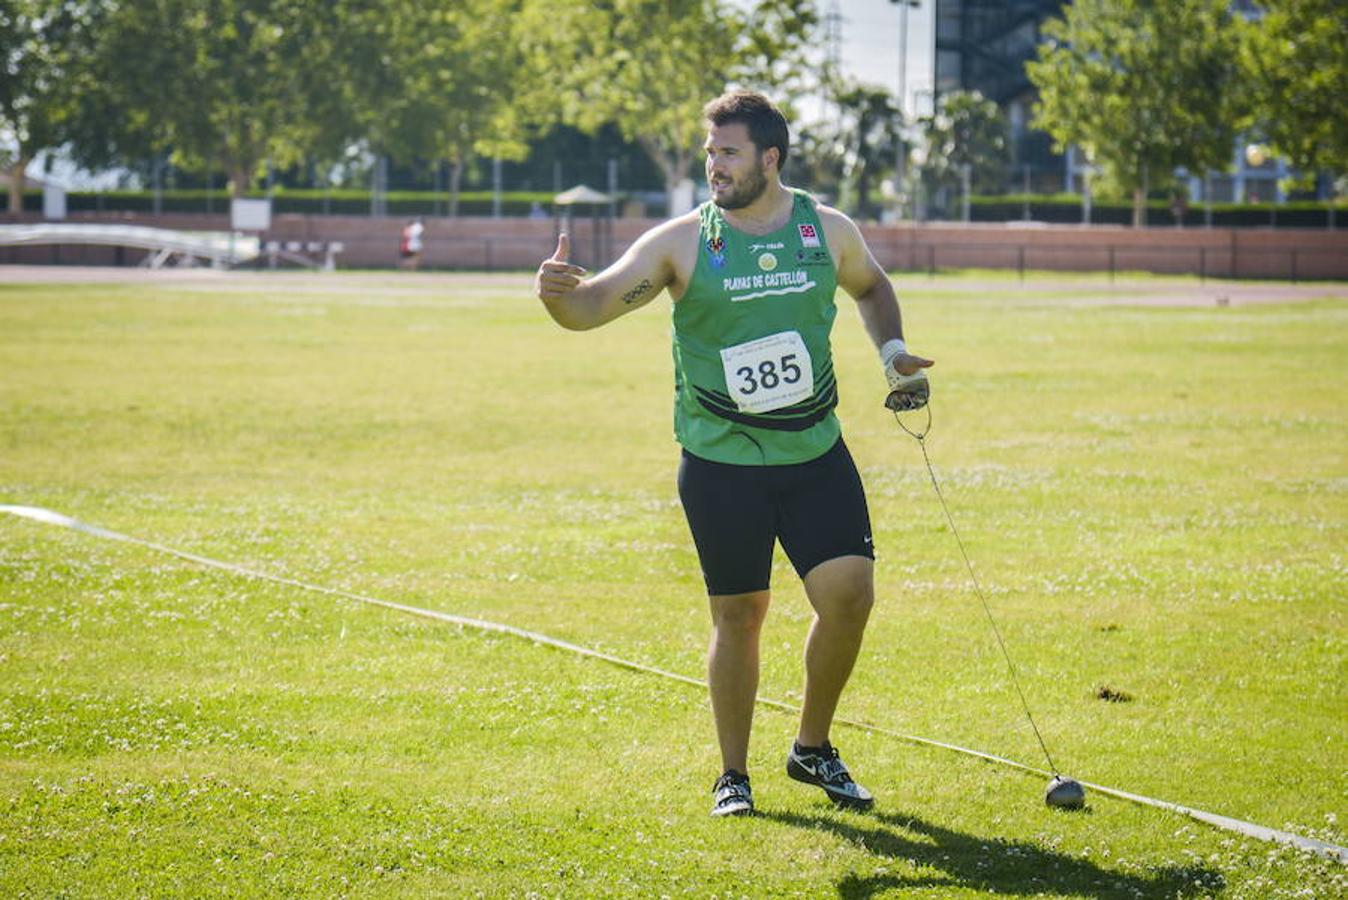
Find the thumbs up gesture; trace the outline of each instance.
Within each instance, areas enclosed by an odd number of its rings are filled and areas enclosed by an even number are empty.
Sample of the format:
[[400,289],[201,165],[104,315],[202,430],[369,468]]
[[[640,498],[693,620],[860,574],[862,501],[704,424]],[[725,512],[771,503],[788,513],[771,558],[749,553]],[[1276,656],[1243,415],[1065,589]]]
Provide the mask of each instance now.
[[569,262],[570,245],[568,235],[564,232],[559,235],[557,246],[552,256],[542,262],[536,274],[535,285],[536,295],[545,302],[551,301],[565,296],[574,290],[580,283],[587,270]]

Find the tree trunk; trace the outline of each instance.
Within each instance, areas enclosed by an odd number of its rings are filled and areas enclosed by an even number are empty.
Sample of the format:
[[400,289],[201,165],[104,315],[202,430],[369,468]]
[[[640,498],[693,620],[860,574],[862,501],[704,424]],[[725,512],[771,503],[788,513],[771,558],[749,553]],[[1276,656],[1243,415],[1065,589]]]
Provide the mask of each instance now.
[[456,153],[450,164],[449,193],[448,214],[449,218],[458,218],[461,178],[464,166],[462,154]]
[[21,214],[23,210],[23,194],[25,186],[25,170],[29,160],[21,152],[16,155],[15,163],[7,170],[10,179],[8,212],[13,216]]
[[657,164],[663,176],[666,194],[667,214],[672,218],[674,207],[674,194],[677,187],[684,179],[691,160],[690,154],[662,147],[659,141],[647,136],[641,136],[636,140],[649,158]]
[[1146,193],[1145,187],[1138,187],[1134,188],[1133,197],[1133,208],[1132,223],[1133,227],[1142,227],[1145,223],[1145,215]]
[[231,197],[236,198],[243,198],[251,185],[250,168],[237,164],[229,166]]

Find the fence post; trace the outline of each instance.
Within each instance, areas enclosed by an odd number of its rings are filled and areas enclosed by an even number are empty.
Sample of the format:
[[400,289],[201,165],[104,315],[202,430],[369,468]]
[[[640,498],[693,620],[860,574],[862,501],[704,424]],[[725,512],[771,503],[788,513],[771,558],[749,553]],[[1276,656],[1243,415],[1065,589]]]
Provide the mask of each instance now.
[[1204,227],[1209,229],[1212,228],[1212,216],[1211,175],[1210,171],[1205,171],[1203,185],[1204,207]]
[[493,158],[492,165],[492,218],[497,219],[501,218],[502,210],[502,200],[501,196],[502,188],[502,159],[498,156]]
[[1294,248],[1291,252],[1291,279],[1293,283],[1298,283],[1298,263],[1299,251]]
[[1199,266],[1200,284],[1205,283],[1206,277],[1206,248],[1201,246],[1199,248]]
[[371,196],[370,217],[374,218],[385,216],[387,211],[385,203],[384,194],[387,189],[387,157],[380,155],[375,160],[371,174]]
[[489,238],[483,238],[484,248],[485,267],[487,271],[494,271],[493,262],[493,241]]
[[929,278],[934,278],[936,271],[936,247],[934,243],[928,246],[928,270]]
[[1018,245],[1018,269],[1019,281],[1023,284],[1025,276],[1025,249],[1024,245]]
[[971,219],[971,164],[966,162],[962,164],[960,169],[961,185],[961,201],[962,221],[967,224]]
[[162,215],[162,167],[163,163],[160,155],[157,152],[152,161],[152,207],[153,215],[157,218]]
[[1091,224],[1092,214],[1092,196],[1090,176],[1089,170],[1083,172],[1082,177],[1083,186],[1082,199],[1082,224],[1087,225]]

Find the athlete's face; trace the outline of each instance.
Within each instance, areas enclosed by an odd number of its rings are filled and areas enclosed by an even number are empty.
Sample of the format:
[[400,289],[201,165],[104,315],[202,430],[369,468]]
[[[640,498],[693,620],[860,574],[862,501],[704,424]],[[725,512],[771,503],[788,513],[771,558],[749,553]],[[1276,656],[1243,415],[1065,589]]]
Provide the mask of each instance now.
[[750,139],[747,126],[737,121],[719,126],[711,125],[704,147],[706,155],[706,172],[712,201],[724,209],[734,210],[749,206],[763,194],[769,184],[763,156]]

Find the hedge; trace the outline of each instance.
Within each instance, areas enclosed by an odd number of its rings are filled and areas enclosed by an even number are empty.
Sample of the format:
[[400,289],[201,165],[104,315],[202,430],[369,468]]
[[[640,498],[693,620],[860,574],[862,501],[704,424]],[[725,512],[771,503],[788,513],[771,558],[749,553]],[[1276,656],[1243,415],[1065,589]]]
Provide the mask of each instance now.
[[[276,191],[272,197],[274,214],[351,215],[369,215],[371,202],[369,192],[360,190],[334,190],[288,189]],[[103,211],[112,212],[152,212],[155,198],[150,191],[123,191],[91,192],[78,191],[66,193],[67,212]],[[435,214],[438,206],[440,216],[448,213],[448,199],[444,193],[395,191],[385,194],[387,215],[391,217],[405,217]],[[163,191],[159,200],[162,212],[185,213],[205,213],[208,208],[208,192],[204,189]],[[507,192],[502,194],[501,214],[508,216],[527,216],[536,202],[549,211],[553,194],[546,192]],[[467,216],[491,215],[494,199],[489,191],[462,192],[459,196],[459,214]],[[226,191],[210,191],[209,204],[213,212],[224,214],[229,210],[230,196]],[[40,191],[25,191],[23,207],[25,211],[42,212],[42,195]],[[0,210],[8,210],[8,194],[0,196]],[[265,199],[266,193],[254,192],[246,196],[255,199]]]

